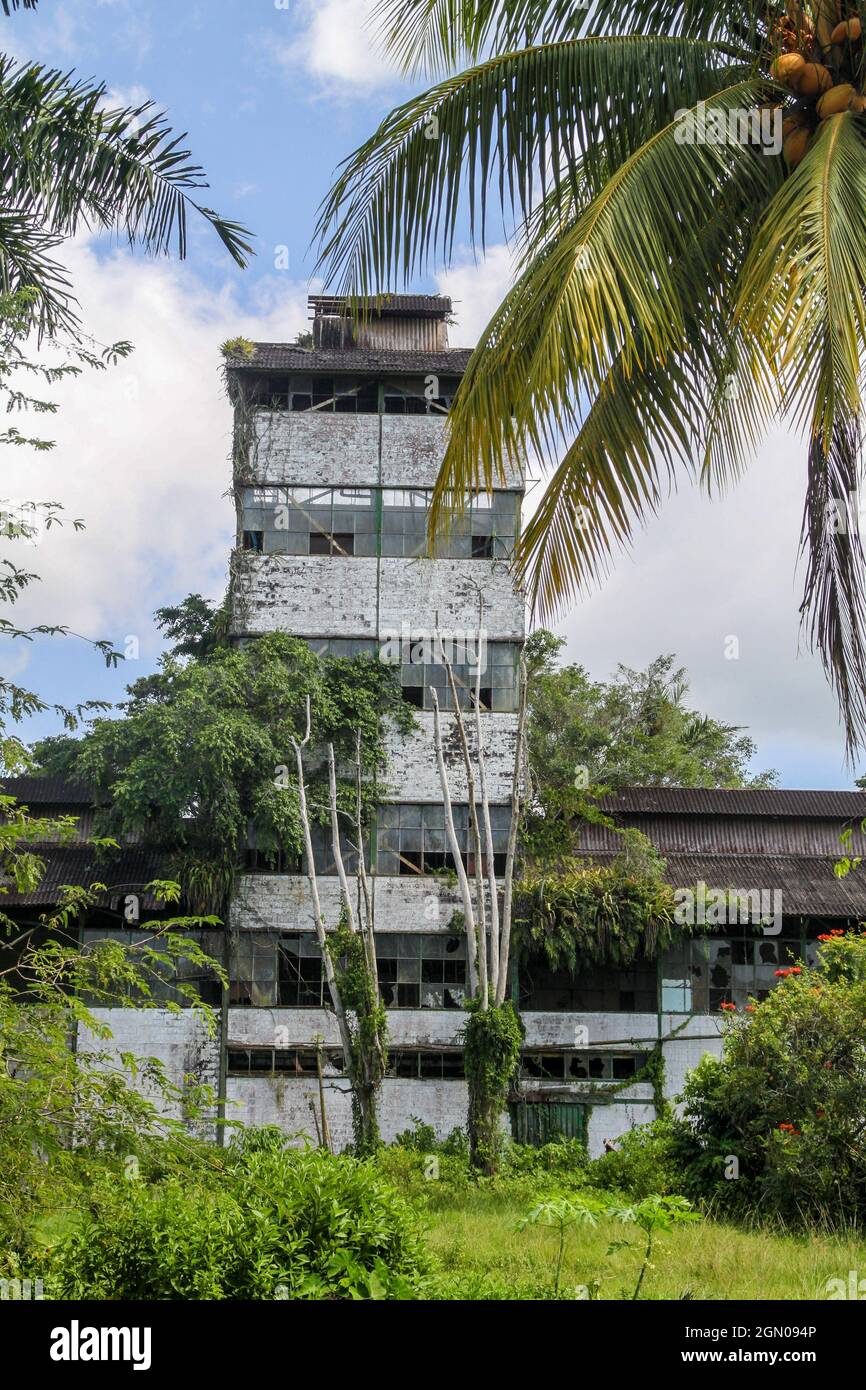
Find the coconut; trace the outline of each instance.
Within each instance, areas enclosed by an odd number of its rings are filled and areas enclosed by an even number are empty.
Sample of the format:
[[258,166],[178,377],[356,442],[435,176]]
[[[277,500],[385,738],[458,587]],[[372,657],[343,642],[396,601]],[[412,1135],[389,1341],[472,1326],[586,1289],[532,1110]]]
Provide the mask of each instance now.
[[808,124],[805,117],[801,112],[784,118],[782,125],[782,132],[783,142],[790,135],[796,131],[806,128]]
[[833,85],[831,72],[824,66],[818,63],[804,63],[803,69],[796,69],[794,84],[797,90],[802,96],[813,97],[826,91]]
[[806,66],[804,58],[798,53],[787,53],[779,56],[773,63],[771,67],[771,74],[774,79],[793,85],[799,75],[803,73]]
[[818,101],[816,109],[820,119],[824,120],[833,115],[846,110],[856,94],[855,89],[851,84],[843,83],[830,88]]
[[863,95],[857,94],[853,98],[850,104],[850,110],[855,113],[860,114],[866,111],[866,99]]
[[860,19],[855,17],[847,21],[843,21],[836,25],[831,34],[831,44],[840,45],[846,42],[857,42],[861,36],[862,27]]
[[807,128],[804,127],[792,133],[784,142],[783,153],[786,162],[790,168],[795,167],[804,157],[810,144],[811,136]]

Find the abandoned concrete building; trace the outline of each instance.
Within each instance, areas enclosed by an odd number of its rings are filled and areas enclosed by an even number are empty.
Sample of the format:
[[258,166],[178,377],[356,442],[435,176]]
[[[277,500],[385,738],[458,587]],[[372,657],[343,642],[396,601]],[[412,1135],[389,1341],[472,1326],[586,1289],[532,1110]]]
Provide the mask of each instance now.
[[[442,798],[432,746],[431,684],[448,708],[445,674],[424,642],[436,624],[453,638],[461,700],[480,660],[494,838],[504,853],[515,741],[519,650],[524,639],[524,605],[511,583],[508,558],[520,518],[524,481],[517,473],[490,495],[476,497],[435,558],[425,555],[425,513],[443,454],[448,408],[470,353],[448,348],[449,299],[426,296],[395,296],[355,323],[337,298],[313,297],[311,345],[262,344],[230,370],[236,432],[234,486],[238,509],[232,616],[232,639],[242,643],[281,629],[333,654],[396,651],[405,698],[415,706],[416,730],[391,748],[388,794],[371,837],[370,861],[381,986],[389,1013],[390,1065],[379,1107],[383,1138],[391,1140],[417,1117],[443,1137],[465,1124],[467,1097],[460,1042],[465,984],[465,940],[449,924],[460,905],[458,889],[440,872],[449,867]],[[670,1099],[705,1051],[719,1051],[725,1004],[763,997],[793,955],[811,956],[818,933],[866,918],[866,878],[833,875],[842,828],[866,817],[866,793],[646,788],[612,798],[605,808],[618,825],[638,827],[659,848],[672,886],[692,893],[698,922],[710,922],[700,885],[736,885],[737,895],[756,894],[762,926],[732,910],[728,924],[632,969],[594,968],[572,975],[531,960],[512,970],[511,990],[525,1024],[525,1047],[509,1110],[513,1135],[534,1143],[556,1133],[584,1138],[595,1155],[632,1125],[653,1119],[661,1092]],[[323,1054],[328,1122],[336,1147],[351,1139],[351,1107],[314,932],[308,881],[297,864],[266,866],[251,843],[230,911],[230,931],[207,933],[207,948],[225,962],[231,984],[208,1001],[220,1005],[219,1036],[208,1038],[193,1012],[105,1010],[117,1049],[160,1058],[174,1075],[212,1081],[226,1117],[317,1139],[317,1046]],[[107,873],[86,850],[90,795],[51,779],[10,779],[5,787],[40,812],[80,815],[78,844],[44,847],[48,871],[36,894],[4,902],[23,917],[53,900],[59,884],[100,877],[109,889],[82,932],[135,931],[124,919],[125,900],[161,871],[151,851],[129,845]],[[325,918],[337,922],[340,884],[325,836],[314,845]],[[613,831],[588,824],[577,835],[576,852],[603,863],[620,850]],[[469,855],[467,791],[456,758],[452,769],[457,827]]]

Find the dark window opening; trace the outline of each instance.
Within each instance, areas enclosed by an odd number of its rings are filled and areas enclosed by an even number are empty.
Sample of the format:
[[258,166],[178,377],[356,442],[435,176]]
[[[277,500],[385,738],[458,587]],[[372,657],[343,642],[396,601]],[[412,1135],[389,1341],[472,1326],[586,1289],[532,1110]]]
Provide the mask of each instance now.
[[489,535],[473,535],[471,538],[471,555],[473,559],[481,558],[492,559],[494,555],[493,541],[493,537]]
[[243,549],[257,553],[262,553],[264,548],[264,532],[261,530],[245,530],[243,533]]
[[420,709],[424,709],[424,697],[425,693],[423,687],[407,686],[402,686],[402,697],[408,703]]

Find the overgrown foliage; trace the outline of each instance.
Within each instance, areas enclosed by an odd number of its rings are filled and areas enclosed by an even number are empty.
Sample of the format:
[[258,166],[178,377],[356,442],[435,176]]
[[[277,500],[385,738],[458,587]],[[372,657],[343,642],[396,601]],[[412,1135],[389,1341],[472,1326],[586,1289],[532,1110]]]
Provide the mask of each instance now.
[[866,1040],[862,1024],[866,1013],[866,934],[858,932],[829,937],[824,941],[817,966],[796,965],[784,968],[784,977],[763,1003],[755,1003],[749,1016],[730,1021],[721,1058],[707,1057],[688,1075],[682,1096],[684,1119],[678,1128],[679,1156],[686,1195],[699,1196],[720,1210],[776,1218],[803,1225],[843,1226],[866,1218],[866,1145],[863,1138],[866,1109]]
[[252,1300],[281,1299],[403,1299],[417,1297],[428,1265],[416,1217],[399,1195],[368,1166],[351,1158],[287,1149],[280,1131],[264,1131],[227,1151],[216,1181],[208,1159],[192,1163],[186,1177],[175,1172],[162,1181],[102,1182],[91,1194],[86,1215],[59,1244],[50,1260],[48,1284],[55,1297],[77,1299],[163,1299]]
[[[280,633],[267,635],[241,648],[215,644],[200,630],[203,653],[197,659],[163,658],[160,671],[130,685],[123,718],[96,720],[84,739],[36,744],[35,754],[42,769],[79,777],[94,786],[101,804],[98,832],[119,837],[135,835],[174,854],[175,871],[191,901],[201,910],[222,912],[242,846],[251,839],[265,859],[300,855],[303,841],[291,739],[303,736],[309,698],[319,754],[310,767],[310,816],[322,825],[329,824],[327,776],[320,749],[330,741],[343,765],[353,760],[359,733],[364,777],[362,793],[366,819],[381,797],[385,761],[384,730],[389,719],[402,731],[411,727],[412,712],[402,699],[392,668],[368,658],[319,658],[305,642]],[[340,782],[339,805],[348,812],[354,804],[355,786],[351,776]]]
[[484,1173],[495,1173],[500,1158],[502,1143],[502,1118],[509,1090],[517,1070],[523,1037],[522,1025],[511,1001],[481,1009],[477,1000],[468,1003],[468,1017],[462,1032],[464,1063],[469,1093],[468,1128],[470,1147],[475,1165]]
[[548,873],[529,870],[515,888],[515,950],[520,958],[542,955],[551,969],[575,972],[589,964],[631,965],[636,959],[652,959],[685,930],[674,921],[674,892],[664,879],[664,864],[645,837],[635,830],[625,831],[623,853],[609,865],[570,859]]
[[[180,1003],[167,1004],[154,988],[183,960],[223,980],[222,970],[186,932],[214,921],[175,917],[143,923],[140,944],[129,947],[107,937],[81,950],[75,928],[78,916],[92,906],[102,885],[65,889],[59,907],[42,915],[36,923],[0,940],[0,1241],[7,1251],[26,1248],[34,1215],[46,1202],[57,1204],[74,1194],[91,1159],[96,1169],[109,1155],[142,1158],[166,1135],[184,1136],[181,1114],[186,1123],[195,1122],[215,1103],[213,1089],[194,1075],[171,1076],[156,1058],[138,1059],[111,1047],[111,1030],[93,1009],[135,1002],[137,1007],[180,1008]],[[217,1018],[190,986],[178,980],[175,992],[198,1012],[203,1038],[215,1032]],[[150,886],[167,902],[177,899],[177,885],[161,883]],[[15,874],[15,861],[3,854],[3,868]],[[70,1038],[77,1033],[77,1047],[70,1046]]]
[[748,767],[756,752],[755,744],[743,731],[693,709],[688,701],[689,685],[685,668],[674,668],[674,656],[659,656],[642,672],[619,665],[610,681],[594,681],[583,666],[560,662],[564,640],[541,628],[529,636],[526,647],[529,705],[527,729],[531,795],[522,835],[524,857],[547,864],[572,856],[576,824],[582,819],[599,819],[597,800],[601,794],[639,786],[766,787],[775,785],[776,774],[770,771],[752,777]]

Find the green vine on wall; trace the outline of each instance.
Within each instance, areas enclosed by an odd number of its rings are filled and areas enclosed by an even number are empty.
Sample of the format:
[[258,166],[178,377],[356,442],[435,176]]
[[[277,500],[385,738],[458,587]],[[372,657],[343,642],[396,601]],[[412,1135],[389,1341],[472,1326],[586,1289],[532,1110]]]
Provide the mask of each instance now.
[[509,1092],[518,1067],[524,1032],[519,1015],[510,1001],[482,1009],[478,1000],[467,1002],[468,1017],[461,1034],[464,1054],[464,1065],[470,1099],[468,1118],[471,1148],[477,1166],[484,1172],[495,1173],[501,1142],[500,1118],[506,1106]]

